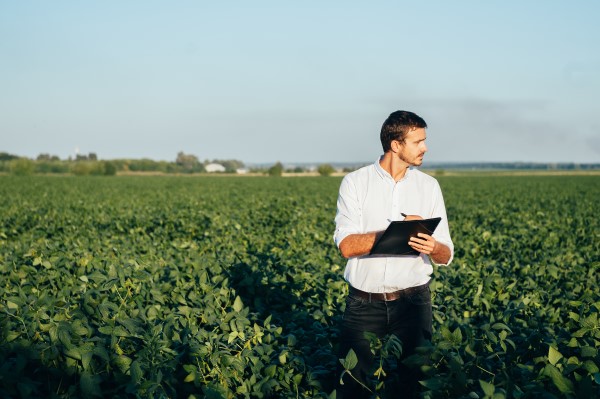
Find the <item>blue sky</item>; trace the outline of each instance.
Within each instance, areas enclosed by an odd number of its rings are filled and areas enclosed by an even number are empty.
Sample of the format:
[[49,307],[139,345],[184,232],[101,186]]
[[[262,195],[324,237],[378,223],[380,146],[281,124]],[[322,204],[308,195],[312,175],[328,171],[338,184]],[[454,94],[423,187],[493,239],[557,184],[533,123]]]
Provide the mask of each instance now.
[[424,162],[600,162],[600,24],[600,1],[433,1],[415,2],[391,1],[254,1],[250,2],[156,1],[0,1],[0,151],[32,157],[45,152],[65,158],[76,153],[96,152],[101,159],[144,158],[173,161],[180,150],[202,159],[239,159],[247,163],[281,162],[372,162],[381,152],[378,130],[389,113],[402,108],[416,112],[427,121],[429,151]]

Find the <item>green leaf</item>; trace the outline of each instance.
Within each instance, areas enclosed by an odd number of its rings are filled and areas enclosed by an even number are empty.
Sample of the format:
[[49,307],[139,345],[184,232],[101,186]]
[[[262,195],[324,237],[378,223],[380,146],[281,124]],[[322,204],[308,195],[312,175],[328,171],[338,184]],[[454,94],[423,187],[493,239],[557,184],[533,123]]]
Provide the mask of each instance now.
[[98,357],[105,361],[105,362],[109,362],[110,358],[108,353],[106,349],[104,347],[97,344],[96,345],[93,350],[93,354]]
[[299,386],[302,380],[303,376],[302,374],[296,374],[292,379],[295,385],[298,386]]
[[487,397],[491,397],[493,396],[495,391],[495,387],[494,384],[490,383],[487,382],[483,380],[479,380],[479,383],[484,393]]
[[444,340],[450,342],[454,341],[453,340],[453,335],[451,331],[446,326],[442,326],[441,329],[441,334]]
[[243,303],[240,297],[238,295],[235,300],[233,305],[233,309],[237,312],[240,312],[243,308]]
[[114,361],[116,366],[123,374],[127,374],[132,363],[132,359],[124,355],[119,355],[121,356],[116,357]]
[[269,377],[274,377],[276,370],[276,365],[269,365],[265,370],[265,375]]
[[548,357],[549,361],[552,365],[556,365],[556,364],[563,356],[559,351],[552,346],[549,346]]
[[462,341],[462,333],[459,327],[457,327],[452,333],[452,339],[455,344],[460,344]]
[[512,333],[512,331],[506,324],[502,323],[496,323],[492,325],[492,328],[498,330],[505,330],[509,332],[510,333]]
[[81,357],[82,366],[84,370],[89,370],[91,362],[93,355],[91,348],[84,348],[86,349],[82,350]]
[[98,331],[103,334],[110,335],[112,334],[113,328],[112,326],[102,326],[98,328]]
[[587,359],[583,364],[583,367],[591,374],[599,373],[600,371],[600,370],[596,364],[591,360]]
[[440,377],[434,377],[427,380],[421,381],[419,381],[419,383],[430,390],[434,391],[438,391],[442,389],[444,386],[444,379]]
[[544,369],[543,372],[544,375],[549,377],[557,388],[558,388],[561,393],[573,393],[573,384],[569,379],[562,375],[560,371],[554,366],[550,364],[547,364]]
[[21,334],[20,332],[16,331],[11,331],[7,333],[6,337],[6,341],[9,342],[13,341],[18,338]]
[[592,358],[597,356],[598,351],[596,348],[588,346],[581,348],[581,356],[584,357],[590,357]]
[[130,336],[130,335],[127,330],[120,326],[115,326],[112,332],[112,335],[119,337],[126,337]]
[[102,392],[100,388],[100,376],[92,375],[89,371],[85,371],[81,374],[80,381],[80,385],[83,397],[102,397]]
[[341,363],[345,370],[350,370],[354,369],[358,362],[357,356],[353,349],[350,349],[347,354],[345,358],[346,359],[339,359],[340,363]]
[[284,350],[279,356],[278,359],[281,364],[285,364],[287,361],[287,351]]
[[580,319],[580,315],[576,313],[572,312],[569,312],[569,317],[574,320],[577,321],[581,320]]
[[597,328],[599,327],[598,322],[598,313],[592,313],[592,314],[584,319],[581,323],[584,328],[591,329]]
[[195,380],[196,376],[196,372],[194,371],[190,373],[185,377],[184,382],[193,382]]
[[118,323],[125,327],[130,334],[135,334],[139,333],[141,329],[140,324],[140,320],[131,318],[129,317],[125,317],[127,318],[122,318],[117,320]]
[[67,356],[73,359],[77,360],[81,360],[82,358],[82,354],[79,348],[73,347],[70,348],[65,350],[64,352],[65,356]]
[[134,360],[131,364],[130,368],[131,378],[134,383],[138,384],[142,381],[144,373],[143,371],[139,360]]
[[64,322],[62,322],[58,325],[57,334],[58,340],[64,345],[67,350],[72,348],[74,347],[71,340],[71,329],[69,325]]

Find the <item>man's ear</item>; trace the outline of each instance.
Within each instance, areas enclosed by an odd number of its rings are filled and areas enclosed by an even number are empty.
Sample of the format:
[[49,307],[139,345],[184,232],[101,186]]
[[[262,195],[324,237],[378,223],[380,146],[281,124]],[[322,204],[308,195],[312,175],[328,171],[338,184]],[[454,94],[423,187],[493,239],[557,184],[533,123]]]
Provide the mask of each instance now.
[[395,153],[399,152],[401,150],[401,146],[400,142],[396,140],[392,140],[392,141],[390,144],[391,150]]

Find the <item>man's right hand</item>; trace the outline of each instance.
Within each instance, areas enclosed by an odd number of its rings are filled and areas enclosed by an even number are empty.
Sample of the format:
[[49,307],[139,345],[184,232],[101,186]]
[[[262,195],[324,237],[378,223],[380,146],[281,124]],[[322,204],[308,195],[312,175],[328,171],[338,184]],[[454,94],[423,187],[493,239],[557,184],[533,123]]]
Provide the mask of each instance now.
[[423,220],[423,217],[422,217],[418,215],[406,215],[404,219],[404,221],[419,220]]

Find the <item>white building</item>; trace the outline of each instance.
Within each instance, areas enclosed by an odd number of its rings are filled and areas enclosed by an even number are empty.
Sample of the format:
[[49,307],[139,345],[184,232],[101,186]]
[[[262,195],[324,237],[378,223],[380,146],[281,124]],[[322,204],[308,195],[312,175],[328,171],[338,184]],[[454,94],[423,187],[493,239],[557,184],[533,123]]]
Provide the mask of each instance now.
[[205,166],[205,170],[210,173],[219,172],[224,172],[227,170],[226,169],[223,165],[216,163],[210,163]]

